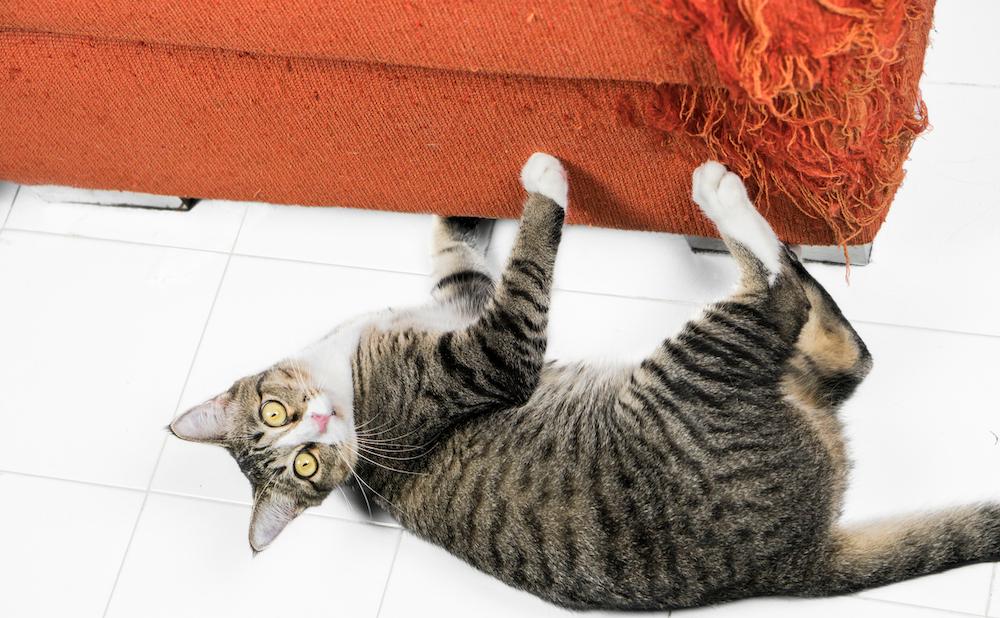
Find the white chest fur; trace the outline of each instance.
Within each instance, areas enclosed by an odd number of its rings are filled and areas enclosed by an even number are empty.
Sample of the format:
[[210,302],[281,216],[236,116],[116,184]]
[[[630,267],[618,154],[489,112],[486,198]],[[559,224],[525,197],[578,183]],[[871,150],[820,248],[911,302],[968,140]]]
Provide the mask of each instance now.
[[412,329],[436,332],[445,332],[467,326],[471,321],[451,306],[439,304],[427,305],[400,310],[388,309],[356,317],[340,325],[320,340],[293,356],[294,360],[303,364],[309,372],[315,384],[323,390],[337,411],[347,418],[353,418],[353,380],[351,362],[363,333],[370,328],[386,331],[393,330]]

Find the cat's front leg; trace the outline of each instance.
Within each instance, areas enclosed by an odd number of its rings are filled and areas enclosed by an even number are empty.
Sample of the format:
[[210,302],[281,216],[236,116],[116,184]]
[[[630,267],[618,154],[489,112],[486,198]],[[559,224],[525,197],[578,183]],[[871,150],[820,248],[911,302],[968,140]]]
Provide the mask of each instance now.
[[495,284],[485,260],[485,253],[494,220],[469,217],[437,217],[435,221],[432,253],[434,286],[431,294],[439,304],[454,308],[462,315],[471,318],[478,317],[493,295]]
[[568,184],[565,170],[557,159],[544,153],[535,153],[528,160],[521,172],[522,182],[529,195],[523,210],[519,231],[509,258],[492,298],[477,321],[467,328],[442,335],[437,346],[437,359],[458,392],[472,408],[490,404],[517,405],[527,400],[538,382],[547,343],[547,323],[553,271],[568,199]]

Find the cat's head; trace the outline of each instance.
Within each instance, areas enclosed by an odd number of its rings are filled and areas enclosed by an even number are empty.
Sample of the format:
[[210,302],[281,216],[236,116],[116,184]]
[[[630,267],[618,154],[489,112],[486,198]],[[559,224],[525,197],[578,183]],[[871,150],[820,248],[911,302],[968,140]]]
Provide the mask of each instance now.
[[253,487],[254,503],[249,535],[250,545],[258,552],[268,545],[289,522],[308,507],[320,504],[334,488],[347,479],[356,461],[357,446],[351,407],[343,398],[320,387],[300,363],[283,361],[260,373],[240,379],[228,390],[179,416],[170,424],[170,431],[180,439],[221,445],[231,453]]

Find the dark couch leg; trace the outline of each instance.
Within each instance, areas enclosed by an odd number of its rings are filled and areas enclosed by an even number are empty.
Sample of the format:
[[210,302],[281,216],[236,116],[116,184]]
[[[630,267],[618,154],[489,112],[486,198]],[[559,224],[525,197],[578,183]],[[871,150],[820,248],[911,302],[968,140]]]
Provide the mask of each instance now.
[[43,200],[49,202],[72,203],[165,210],[188,211],[200,200],[196,198],[188,198],[140,193],[105,190],[95,190],[53,185],[24,186]]

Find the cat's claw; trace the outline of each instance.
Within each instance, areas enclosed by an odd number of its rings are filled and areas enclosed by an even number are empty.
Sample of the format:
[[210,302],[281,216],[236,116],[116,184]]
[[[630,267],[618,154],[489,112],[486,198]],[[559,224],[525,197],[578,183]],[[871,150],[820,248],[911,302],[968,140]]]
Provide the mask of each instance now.
[[551,155],[539,151],[530,156],[521,171],[521,179],[523,187],[530,193],[538,193],[552,200],[565,210],[568,204],[568,184],[567,173],[559,160]]
[[769,273],[769,282],[773,283],[781,269],[781,243],[764,217],[760,215],[749,198],[745,186],[739,176],[727,170],[725,166],[715,161],[708,161],[695,169],[692,178],[692,198],[706,216],[713,221],[721,234],[734,240],[751,252],[761,261]]

